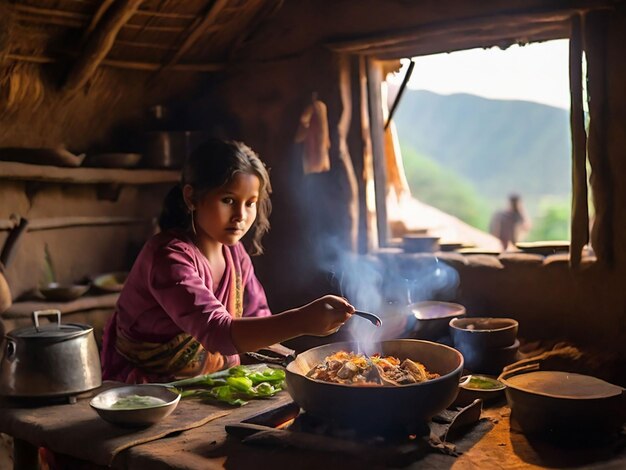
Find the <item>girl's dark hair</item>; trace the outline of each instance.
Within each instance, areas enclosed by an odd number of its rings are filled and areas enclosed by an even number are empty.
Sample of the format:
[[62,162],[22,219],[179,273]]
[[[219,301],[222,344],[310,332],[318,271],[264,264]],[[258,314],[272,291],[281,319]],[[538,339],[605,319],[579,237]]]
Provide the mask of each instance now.
[[242,173],[255,175],[259,178],[260,184],[259,197],[257,203],[257,216],[253,227],[252,248],[252,254],[261,254],[263,250],[261,243],[261,237],[270,229],[269,217],[271,210],[271,203],[270,199],[271,187],[268,171],[256,153],[245,144],[235,141],[226,141],[218,139],[211,139],[201,145],[187,158],[181,173],[181,182],[169,191],[165,198],[159,220],[160,230],[178,229],[189,230],[191,226],[191,214],[184,201],[182,189],[188,183],[193,189],[194,199],[201,199],[208,191],[222,186],[230,181],[236,173]]

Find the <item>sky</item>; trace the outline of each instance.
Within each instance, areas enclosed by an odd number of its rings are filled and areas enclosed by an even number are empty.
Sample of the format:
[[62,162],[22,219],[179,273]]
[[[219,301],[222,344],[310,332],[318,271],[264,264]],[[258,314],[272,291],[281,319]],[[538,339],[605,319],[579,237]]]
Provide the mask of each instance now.
[[[467,93],[495,99],[514,99],[537,102],[565,109],[570,107],[568,60],[569,40],[555,40],[542,43],[534,43],[523,46],[514,45],[504,50],[495,47],[490,49],[477,49],[418,57],[414,59],[416,63],[408,88],[427,90],[440,94]],[[406,60],[402,70],[390,80],[399,84],[402,80],[409,60]]]

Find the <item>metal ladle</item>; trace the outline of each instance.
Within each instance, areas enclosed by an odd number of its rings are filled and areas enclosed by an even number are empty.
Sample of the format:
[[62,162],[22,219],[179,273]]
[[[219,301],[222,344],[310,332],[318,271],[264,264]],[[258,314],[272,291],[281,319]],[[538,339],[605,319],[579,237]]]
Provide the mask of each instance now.
[[356,315],[366,319],[376,326],[378,327],[382,326],[382,319],[378,316],[372,313],[357,310],[357,311],[353,312],[353,315]]

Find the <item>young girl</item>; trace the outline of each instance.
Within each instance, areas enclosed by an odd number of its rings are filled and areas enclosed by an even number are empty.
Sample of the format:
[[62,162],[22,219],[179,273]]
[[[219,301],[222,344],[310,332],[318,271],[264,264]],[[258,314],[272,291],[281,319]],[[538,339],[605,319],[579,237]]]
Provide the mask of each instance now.
[[329,295],[297,308],[272,316],[263,289],[255,276],[250,258],[239,240],[254,226],[252,243],[255,253],[262,253],[260,239],[269,228],[270,195],[271,189],[267,170],[256,154],[243,143],[211,140],[192,153],[183,169],[181,184],[167,195],[159,222],[162,231],[147,242],[138,256],[118,300],[117,307],[104,332],[102,356],[103,378],[133,383],[168,381],[176,377],[200,375],[240,363],[238,353],[255,350],[304,334],[323,336],[336,331],[355,310],[345,299]]

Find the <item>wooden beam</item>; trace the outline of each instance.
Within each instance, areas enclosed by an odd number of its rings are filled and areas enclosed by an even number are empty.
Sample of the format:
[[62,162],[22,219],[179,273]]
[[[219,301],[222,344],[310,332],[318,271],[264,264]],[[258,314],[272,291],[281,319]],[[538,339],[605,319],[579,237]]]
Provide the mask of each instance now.
[[[38,24],[63,26],[67,28],[83,29],[88,20],[84,19],[73,18],[65,16],[44,16],[27,14],[18,12],[16,16],[17,20],[32,23]],[[174,33],[180,33],[185,30],[185,26],[181,25],[164,26],[160,25],[126,23],[121,27],[125,29],[142,30],[155,32]]]
[[567,21],[572,14],[592,9],[615,9],[614,5],[609,1],[593,2],[585,1],[571,2],[566,8],[556,9],[540,9],[520,11],[513,11],[477,17],[462,18],[451,21],[442,21],[425,24],[412,28],[399,31],[383,31],[359,38],[328,43],[327,47],[336,52],[364,54],[369,54],[371,49],[375,48],[379,50],[385,47],[394,47],[408,42],[423,40],[434,35],[448,36],[455,33],[464,34],[465,31],[488,26],[495,27],[502,24],[549,23]]
[[[160,63],[138,62],[108,59],[103,59],[100,65],[117,68],[153,72],[158,70],[163,66]],[[177,64],[172,67],[172,70],[182,72],[213,72],[223,70],[227,67],[225,63],[189,63],[187,64]],[[44,64],[57,63],[58,59],[52,57],[39,55],[9,54],[5,56],[7,60]]]
[[[93,16],[83,13],[74,11],[55,9],[43,8],[30,5],[15,4],[13,7],[17,12],[22,12],[36,15],[55,16],[87,20],[91,18],[95,19],[94,24],[96,24],[114,0],[105,0],[100,5],[97,12]],[[142,9],[138,9],[135,15],[142,16],[153,17],[176,20],[194,20],[196,15],[184,13],[170,12],[163,12],[154,10]]]
[[180,170],[134,169],[76,168],[59,167],[48,165],[34,165],[25,163],[0,161],[0,180],[19,180],[49,182],[79,184],[112,183],[140,185],[145,184],[175,183],[180,180]]
[[238,38],[233,43],[228,52],[228,57],[232,59],[241,47],[243,47],[248,40],[250,40],[259,29],[262,23],[267,19],[276,14],[278,10],[282,7],[284,0],[269,0],[271,1],[264,0],[264,2],[257,13],[248,23],[245,28],[245,34],[240,34]]
[[[28,232],[47,230],[68,228],[75,227],[121,225],[148,224],[153,221],[150,219],[144,219],[135,217],[117,216],[71,216],[67,217],[55,217],[36,219],[30,219],[27,228]],[[13,229],[19,224],[18,221],[11,219],[0,219],[0,231],[8,231]]]
[[13,8],[14,8],[16,12],[45,16],[50,16],[77,19],[85,21],[90,18],[90,15],[78,12],[44,8],[36,7],[27,5],[15,4]]
[[203,17],[198,17],[188,29],[186,37],[179,49],[163,67],[159,70],[158,74],[159,74],[175,65],[182,57],[197,41],[205,32],[209,28],[214,25],[215,21],[228,2],[227,0],[215,0],[214,2],[204,15]]
[[[81,311],[99,309],[114,308],[120,293],[109,293],[109,294],[94,296],[87,296],[81,297],[75,300],[64,302],[36,301],[38,300],[16,302],[6,311],[2,313],[2,319],[31,318],[33,311],[49,308],[59,309],[62,314],[66,314]],[[25,468],[23,467],[14,467],[17,468]]]
[[114,4],[109,7],[87,40],[81,56],[80,56],[69,74],[65,84],[65,90],[71,93],[81,89],[93,75],[100,64],[113,46],[116,37],[123,25],[130,19],[144,0],[115,0]]
[[107,11],[111,7],[115,0],[103,0],[96,11],[91,20],[83,35],[83,39],[87,39],[95,29],[100,22],[102,18]]
[[380,60],[396,59],[404,57],[411,57],[478,48],[485,48],[498,47],[505,49],[514,44],[523,44],[565,38],[569,38],[569,20],[539,26],[533,25],[526,27],[520,26],[489,31],[469,30],[463,34],[435,35],[397,45],[378,48],[374,47],[359,55],[375,57]]

